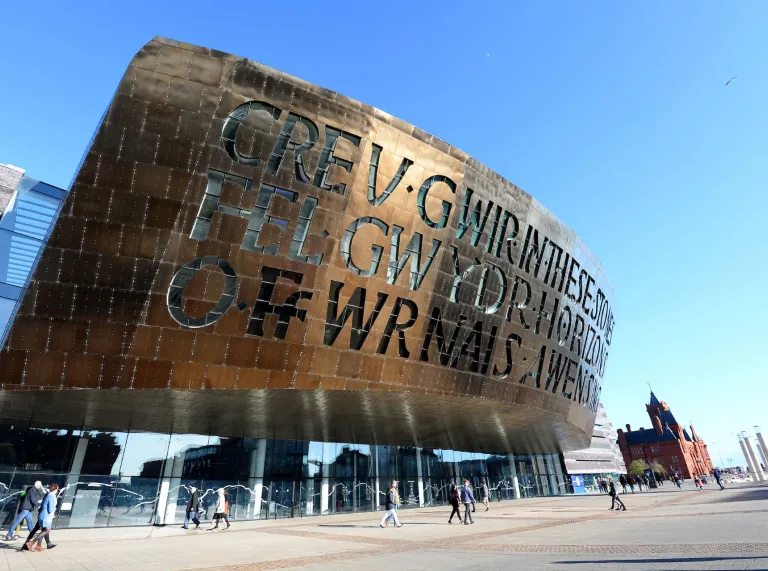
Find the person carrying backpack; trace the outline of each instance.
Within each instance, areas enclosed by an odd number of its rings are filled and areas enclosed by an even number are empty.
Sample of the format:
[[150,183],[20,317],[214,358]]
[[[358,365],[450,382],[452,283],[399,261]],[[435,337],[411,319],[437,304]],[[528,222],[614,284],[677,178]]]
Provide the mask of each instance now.
[[14,533],[17,527],[26,519],[28,531],[32,532],[34,525],[33,511],[37,508],[42,501],[43,497],[41,481],[36,481],[33,486],[28,487],[21,496],[17,514],[6,536],[6,541],[10,541],[18,538]]

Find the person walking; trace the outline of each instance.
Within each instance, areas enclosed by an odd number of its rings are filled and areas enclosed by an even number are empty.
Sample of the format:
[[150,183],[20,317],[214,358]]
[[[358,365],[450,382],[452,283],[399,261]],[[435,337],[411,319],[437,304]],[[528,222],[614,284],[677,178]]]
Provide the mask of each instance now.
[[619,479],[620,485],[621,485],[623,489],[623,493],[626,494],[627,492],[627,480],[624,474],[621,474]]
[[402,527],[402,524],[398,521],[396,506],[396,488],[393,483],[388,489],[386,495],[386,502],[385,506],[386,510],[380,522],[380,527],[384,529],[386,522],[391,515],[397,528]]
[[482,502],[485,506],[487,511],[489,511],[489,490],[485,480],[481,480],[480,493],[480,498]]
[[[622,501],[617,494],[614,480],[611,476],[608,481],[609,490],[609,494],[612,498],[611,510],[615,509],[621,511],[626,511],[626,508]],[[618,507],[615,506],[618,504]]]
[[635,481],[638,487],[638,491],[642,492],[642,480],[640,476],[635,476]]
[[722,475],[719,469],[715,467],[713,474],[714,477],[721,491],[725,489],[725,488],[722,483]]
[[682,479],[677,475],[675,475],[675,483],[679,490],[680,488],[681,490]]
[[698,490],[701,491],[703,490],[703,484],[701,479],[698,475],[694,475],[694,483]]
[[[394,496],[395,500],[394,509],[396,513],[399,509],[400,499],[398,488],[398,481],[393,480],[390,485],[394,492]],[[393,521],[393,517],[391,516],[387,518],[386,525],[388,526],[390,521]]]
[[458,487],[455,483],[451,483],[451,488],[449,492],[449,503],[452,507],[452,511],[448,521],[449,524],[452,524],[452,519],[454,515],[456,515],[460,524],[462,519],[459,509],[459,500],[460,496]]
[[195,487],[189,487],[190,497],[188,500],[186,507],[184,523],[182,527],[184,529],[188,529],[190,519],[195,525],[195,529],[199,529],[200,522],[198,516],[200,504],[199,493]]
[[468,479],[464,479],[464,484],[460,492],[460,498],[465,508],[464,521],[464,525],[474,524],[471,514],[471,506],[476,502],[472,492]]
[[50,534],[57,505],[57,499],[58,485],[54,483],[50,486],[48,494],[44,497],[39,513],[38,522],[42,532],[34,539],[29,538],[26,543],[26,546],[29,551],[42,551],[42,543],[44,539],[48,547],[51,548],[50,538]]
[[17,514],[6,536],[6,541],[11,541],[19,537],[13,534],[17,527],[26,519],[28,531],[31,533],[34,527],[34,521],[33,512],[39,505],[42,501],[43,497],[42,482],[36,481],[33,486],[28,487],[22,495]]
[[[24,543],[21,548],[21,551],[29,551],[29,545],[37,533],[41,530],[42,526],[38,517],[35,522],[35,526],[24,541]],[[47,495],[45,489],[41,487],[37,496],[41,498],[37,505],[41,505]],[[52,549],[56,547],[56,545],[50,541],[50,533],[44,536],[47,548],[48,549]],[[50,486],[56,485],[56,489],[59,490],[57,483]],[[57,509],[58,505],[54,508]]]
[[214,516],[211,522],[211,526],[205,531],[211,531],[218,528],[220,520],[225,520],[226,501],[223,487],[216,490],[217,496]]
[[228,499],[228,494],[226,489],[223,489],[225,503],[223,517],[226,526],[225,530],[231,527],[228,517],[230,506]]
[[633,479],[631,475],[627,475],[627,482],[630,488],[632,494],[636,493],[635,492],[635,484]]

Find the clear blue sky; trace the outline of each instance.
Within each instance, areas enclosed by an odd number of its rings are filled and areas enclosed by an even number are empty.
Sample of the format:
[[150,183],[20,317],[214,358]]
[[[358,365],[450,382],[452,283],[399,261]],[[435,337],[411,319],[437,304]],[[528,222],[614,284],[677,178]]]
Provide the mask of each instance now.
[[[535,196],[580,235],[602,262],[615,289],[616,328],[602,398],[615,425],[650,426],[644,407],[648,399],[648,381],[683,423],[692,420],[714,454],[744,464],[733,432],[762,422],[768,430],[768,380],[765,370],[767,311],[759,298],[768,283],[766,233],[768,148],[768,3],[754,2],[728,3],[704,1],[588,2],[272,2],[154,1],[66,2],[3,2],[3,32],[0,36],[0,162],[22,165],[34,177],[65,187],[131,56],[156,34],[249,57],[395,114],[468,152]],[[735,74],[739,78],[726,89],[725,82]]]

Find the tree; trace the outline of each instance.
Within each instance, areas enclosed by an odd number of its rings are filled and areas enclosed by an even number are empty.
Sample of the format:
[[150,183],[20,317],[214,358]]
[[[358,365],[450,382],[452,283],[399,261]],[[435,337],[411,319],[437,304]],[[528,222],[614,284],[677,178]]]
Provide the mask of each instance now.
[[655,474],[658,474],[663,475],[667,473],[667,469],[660,463],[656,462],[652,465],[652,469]]
[[631,462],[628,470],[629,474],[635,476],[639,476],[644,474],[645,469],[647,469],[648,465],[645,461],[641,460],[635,460]]

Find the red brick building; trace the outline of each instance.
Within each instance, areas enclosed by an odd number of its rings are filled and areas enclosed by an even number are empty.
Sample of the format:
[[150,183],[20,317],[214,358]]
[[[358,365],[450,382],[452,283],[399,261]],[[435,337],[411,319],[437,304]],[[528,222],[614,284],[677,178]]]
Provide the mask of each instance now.
[[690,426],[690,432],[677,422],[667,403],[660,401],[651,391],[650,402],[646,407],[653,428],[647,429],[632,430],[628,423],[625,431],[619,428],[618,433],[619,446],[628,470],[633,460],[644,460],[649,466],[658,462],[670,472],[675,472],[689,479],[695,474],[710,474],[714,469],[705,443],[698,436],[693,426]]

